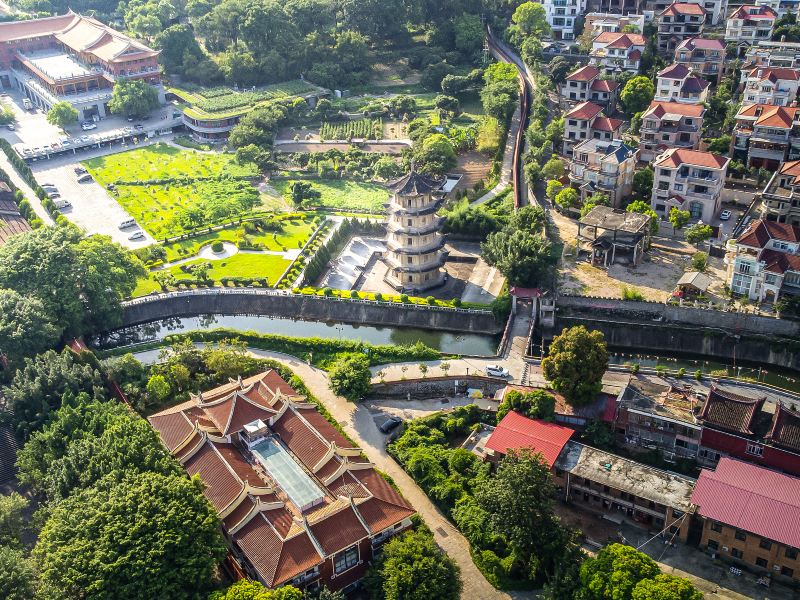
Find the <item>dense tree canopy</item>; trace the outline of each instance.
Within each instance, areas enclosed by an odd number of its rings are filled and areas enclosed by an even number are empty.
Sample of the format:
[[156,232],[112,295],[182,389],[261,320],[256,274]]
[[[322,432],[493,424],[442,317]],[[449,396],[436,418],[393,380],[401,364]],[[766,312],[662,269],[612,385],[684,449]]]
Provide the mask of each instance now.
[[571,404],[576,405],[588,404],[594,401],[601,388],[601,381],[608,364],[608,352],[602,331],[589,331],[583,326],[576,326],[565,330],[554,338],[542,363],[543,374],[552,385],[554,390],[562,393]]
[[35,587],[35,577],[32,565],[22,552],[7,546],[0,546],[0,598],[7,600],[30,600],[34,597]]
[[114,86],[109,104],[112,113],[135,117],[144,117],[159,106],[158,94],[152,86],[143,80],[120,80]]
[[368,574],[365,583],[374,600],[428,600],[434,598],[438,600],[458,600],[462,587],[459,569],[453,559],[440,550],[427,530],[422,527],[391,540],[385,547]]
[[122,600],[133,598],[160,598],[187,599],[202,598],[201,593],[210,583],[218,562],[225,554],[225,545],[220,532],[219,517],[201,493],[202,483],[180,475],[168,476],[156,473],[136,473],[122,479],[106,478],[93,487],[74,493],[54,508],[43,528],[34,552],[43,585],[49,590],[53,599]]
[[17,492],[11,492],[13,493],[0,495],[0,546],[6,545],[11,546],[17,545],[19,541],[21,533],[25,527],[25,520],[24,511],[28,504],[27,500]]
[[357,401],[363,398],[371,388],[370,379],[369,360],[362,354],[351,354],[340,356],[333,364],[329,371],[329,385],[333,392],[346,398],[351,401]]
[[50,109],[47,114],[47,122],[62,129],[72,124],[76,123],[78,116],[78,111],[69,102],[63,101],[55,103]]
[[501,404],[500,402],[497,412],[497,418],[498,424],[508,412],[514,411],[533,419],[551,420],[554,418],[555,398],[550,394],[542,390],[536,390],[532,392],[522,393],[516,390],[505,391]]
[[647,76],[637,76],[630,79],[625,85],[620,94],[620,100],[625,108],[626,112],[630,115],[644,111],[649,105],[653,99],[655,92],[655,87],[652,81]]
[[235,583],[223,591],[214,592],[209,596],[208,600],[304,600],[303,593],[298,589],[290,585],[273,590],[269,590],[259,582],[245,579]]
[[[627,212],[643,214],[650,217],[650,224],[651,234],[655,235],[659,231],[660,225],[660,220],[658,215],[651,207],[649,202],[642,200],[637,200],[630,203],[626,208]],[[652,173],[651,175],[651,181],[652,179]]]
[[0,354],[13,363],[22,358],[42,352],[56,344],[60,336],[60,330],[52,321],[45,309],[43,302],[37,296],[26,296],[9,289],[0,289]]

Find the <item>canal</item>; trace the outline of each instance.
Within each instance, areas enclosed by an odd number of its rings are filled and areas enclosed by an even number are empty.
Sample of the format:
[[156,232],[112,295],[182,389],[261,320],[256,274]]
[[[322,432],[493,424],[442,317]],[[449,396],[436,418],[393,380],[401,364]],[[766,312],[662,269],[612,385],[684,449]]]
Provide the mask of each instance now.
[[376,345],[409,345],[419,342],[437,350],[451,354],[486,356],[494,356],[501,336],[467,333],[458,333],[412,328],[331,323],[260,315],[201,315],[203,316],[167,319],[120,329],[97,336],[90,340],[91,345],[99,349],[108,349],[140,343],[162,340],[169,335],[194,331],[222,328],[303,338],[315,337],[332,339],[357,340]]

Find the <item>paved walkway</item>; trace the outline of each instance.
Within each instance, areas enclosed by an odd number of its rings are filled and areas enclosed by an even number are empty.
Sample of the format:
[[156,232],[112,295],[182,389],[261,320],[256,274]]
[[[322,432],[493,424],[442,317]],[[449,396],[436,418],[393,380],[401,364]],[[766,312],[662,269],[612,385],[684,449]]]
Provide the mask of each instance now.
[[[513,598],[533,598],[533,594],[507,593],[495,590],[473,563],[469,549],[469,543],[436,507],[422,490],[386,452],[384,444],[385,437],[378,429],[367,407],[354,404],[332,393],[328,387],[328,381],[326,373],[292,356],[274,352],[251,349],[250,355],[278,361],[292,369],[343,428],[348,435],[359,445],[376,467],[391,476],[404,496],[417,511],[432,531],[436,542],[459,564],[463,585],[462,598],[466,600],[507,600]],[[136,358],[145,363],[157,362],[160,349],[135,354]]]
[[511,175],[517,135],[519,129],[521,118],[521,106],[518,106],[513,115],[505,145],[500,178],[497,184],[483,195],[470,203],[474,207],[485,203],[494,198],[511,185]]
[[54,220],[45,209],[41,202],[32,189],[22,178],[14,168],[5,153],[0,150],[0,169],[4,170],[16,187],[20,189],[28,201],[38,217],[47,225],[54,225]]

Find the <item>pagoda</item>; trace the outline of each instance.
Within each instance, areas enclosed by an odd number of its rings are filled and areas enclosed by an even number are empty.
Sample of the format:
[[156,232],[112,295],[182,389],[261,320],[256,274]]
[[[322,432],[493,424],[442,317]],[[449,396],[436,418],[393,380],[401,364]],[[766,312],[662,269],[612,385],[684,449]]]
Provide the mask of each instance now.
[[417,292],[432,288],[445,282],[445,274],[442,269],[448,253],[444,250],[444,237],[440,232],[442,220],[436,213],[443,201],[445,194],[442,190],[445,179],[436,179],[417,172],[413,167],[410,173],[388,185],[393,196],[390,202],[387,229],[387,250],[382,259],[389,268],[384,280],[400,292]]

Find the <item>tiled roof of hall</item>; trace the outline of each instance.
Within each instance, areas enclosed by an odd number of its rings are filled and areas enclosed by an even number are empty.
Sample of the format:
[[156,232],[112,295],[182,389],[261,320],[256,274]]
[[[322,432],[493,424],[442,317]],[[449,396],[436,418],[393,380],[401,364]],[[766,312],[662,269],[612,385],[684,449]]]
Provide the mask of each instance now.
[[444,182],[444,178],[435,178],[421,173],[412,168],[411,172],[400,178],[389,183],[388,188],[396,194],[402,196],[412,196],[429,194],[439,192]]
[[714,385],[710,389],[706,400],[698,417],[707,424],[715,426],[725,430],[746,435],[752,435],[752,423],[765,401],[765,397],[755,398],[740,395],[726,389],[722,389]]

